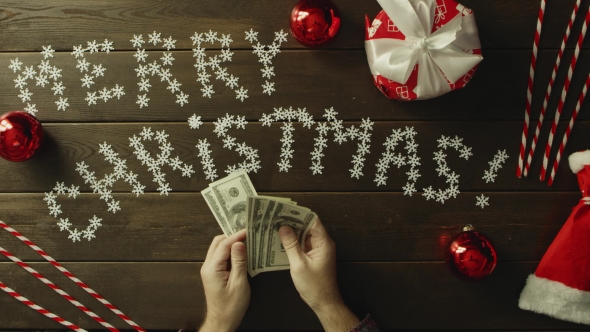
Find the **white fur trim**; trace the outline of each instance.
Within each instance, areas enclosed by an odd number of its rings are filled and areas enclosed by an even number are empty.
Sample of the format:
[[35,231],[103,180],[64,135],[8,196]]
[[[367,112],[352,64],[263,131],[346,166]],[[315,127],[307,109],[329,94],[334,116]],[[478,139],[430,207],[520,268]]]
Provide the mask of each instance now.
[[590,165],[590,150],[580,152],[576,152],[570,155],[568,159],[570,167],[573,172],[573,173],[577,173],[584,168],[584,165]]
[[541,278],[531,274],[528,278],[525,286],[520,296],[519,305],[521,309],[532,311],[550,316],[559,319],[572,322],[590,325],[590,292],[584,291],[569,287],[559,282],[550,280],[545,278]]

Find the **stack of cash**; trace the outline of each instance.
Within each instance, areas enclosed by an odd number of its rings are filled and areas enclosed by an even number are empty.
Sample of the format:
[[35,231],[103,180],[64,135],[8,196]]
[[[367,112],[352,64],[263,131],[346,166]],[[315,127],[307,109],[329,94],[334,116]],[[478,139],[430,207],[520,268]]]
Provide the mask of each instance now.
[[225,235],[229,236],[245,228],[247,229],[247,235],[246,242],[248,258],[248,270],[250,275],[254,276],[261,272],[282,270],[289,269],[289,262],[284,248],[279,237],[278,230],[283,225],[288,225],[292,227],[299,239],[299,243],[303,245],[305,237],[316,218],[316,214],[309,209],[297,205],[297,203],[287,198],[264,196],[258,196],[247,174],[242,170],[210,184],[208,188],[201,192],[203,196]]

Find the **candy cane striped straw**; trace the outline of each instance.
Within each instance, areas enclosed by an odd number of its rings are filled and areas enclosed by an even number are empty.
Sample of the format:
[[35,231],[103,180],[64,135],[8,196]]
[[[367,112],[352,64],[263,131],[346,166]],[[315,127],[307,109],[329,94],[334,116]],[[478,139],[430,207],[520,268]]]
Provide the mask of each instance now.
[[79,309],[87,314],[96,321],[98,322],[112,332],[119,332],[119,331],[103,319],[101,318],[74,298],[47,279],[42,275],[34,269],[1,247],[0,248],[0,254],[2,254],[30,273],[59,294]]
[[540,177],[541,181],[545,180],[547,169],[549,156],[557,126],[562,112],[564,103],[566,96],[571,80],[572,75],[576,65],[580,50],[582,44],[587,30],[588,24],[590,20],[590,9],[586,14],[585,20],[575,48],[574,55],[571,62],[558,105],[545,151],[541,173]]
[[550,187],[553,183],[556,171],[560,162],[560,160],[574,125],[574,123],[578,115],[581,108],[582,103],[585,98],[587,91],[590,85],[590,74],[586,81],[582,91],[578,99],[575,110],[570,120],[569,125],[565,133],[554,162],[548,184]]
[[49,318],[63,325],[72,330],[79,332],[87,332],[83,329],[43,308],[31,301],[21,295],[5,285],[4,283],[0,282],[0,289],[1,289],[16,299],[39,313],[44,315]]
[[517,169],[517,175],[519,178],[522,176],[523,164],[528,137],[530,112],[533,86],[538,46],[541,33],[546,1],[545,0],[541,0],[540,9],[538,14],[537,27],[535,34],[529,74],[525,115],[522,137],[520,147],[518,168]]
[[537,124],[531,147],[529,151],[528,158],[524,167],[524,176],[526,177],[531,164],[532,158],[535,151],[538,140],[546,111],[547,106],[551,93],[552,89],[564,50],[568,41],[572,26],[577,16],[581,0],[577,0],[575,5],[570,19],[568,23],[566,31],[562,41],[561,47],[555,62],[552,73],[551,78],[549,82],[543,103],[540,115]]
[[87,285],[77,278],[64,267],[40,248],[27,238],[0,220],[0,226],[4,229],[27,245],[50,263],[66,276],[80,287],[90,294],[136,330],[142,332],[146,331],[138,325],[122,312]]

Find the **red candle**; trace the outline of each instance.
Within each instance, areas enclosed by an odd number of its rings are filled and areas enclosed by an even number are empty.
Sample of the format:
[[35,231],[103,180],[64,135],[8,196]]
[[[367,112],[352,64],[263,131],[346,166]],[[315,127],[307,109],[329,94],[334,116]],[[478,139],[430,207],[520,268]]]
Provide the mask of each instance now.
[[41,123],[33,116],[25,112],[17,111],[4,114],[0,118],[0,156],[7,160],[17,162],[24,161],[32,157],[39,147],[43,139],[44,135]]

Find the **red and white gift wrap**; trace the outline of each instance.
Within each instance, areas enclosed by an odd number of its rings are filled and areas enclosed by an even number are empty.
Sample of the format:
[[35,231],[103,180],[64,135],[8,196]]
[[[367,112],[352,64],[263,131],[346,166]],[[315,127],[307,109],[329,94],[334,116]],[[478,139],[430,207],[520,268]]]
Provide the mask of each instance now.
[[475,19],[471,10],[451,0],[377,0],[383,9],[370,24],[366,16],[366,35],[365,48],[370,69],[376,86],[390,99],[407,100],[420,100],[433,98],[464,86],[469,82],[475,71],[479,62],[483,59]]
[[529,310],[563,320],[590,325],[590,241],[590,179],[590,150],[572,154],[569,158],[569,163],[573,172],[577,174],[580,189],[583,196],[544,255],[534,274],[530,275],[520,296],[519,305],[521,309]]

